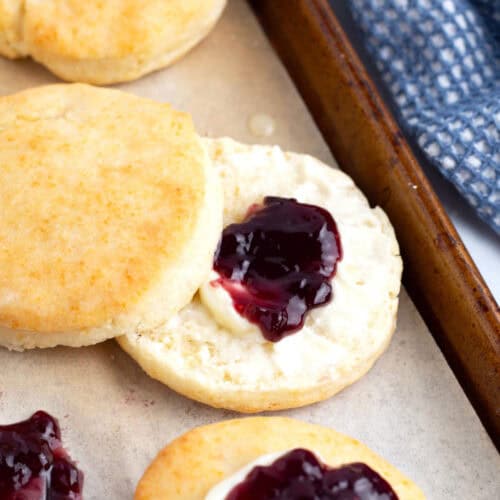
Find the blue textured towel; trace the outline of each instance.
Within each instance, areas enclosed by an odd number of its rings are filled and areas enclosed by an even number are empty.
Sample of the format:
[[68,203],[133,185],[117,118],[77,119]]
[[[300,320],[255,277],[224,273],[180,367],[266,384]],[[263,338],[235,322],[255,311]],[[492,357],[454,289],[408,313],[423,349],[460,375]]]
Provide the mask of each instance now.
[[496,232],[500,234],[500,0],[351,0],[350,5],[353,16],[364,37],[366,48],[372,57],[400,112],[402,121],[407,130],[416,140],[431,163],[437,167],[446,178],[452,182],[482,218],[488,222]]

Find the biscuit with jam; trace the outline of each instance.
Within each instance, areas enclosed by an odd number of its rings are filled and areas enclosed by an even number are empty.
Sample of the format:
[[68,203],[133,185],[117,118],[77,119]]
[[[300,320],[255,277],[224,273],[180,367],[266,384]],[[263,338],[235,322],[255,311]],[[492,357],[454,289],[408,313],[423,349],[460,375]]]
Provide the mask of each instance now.
[[150,375],[182,394],[210,405],[245,412],[256,412],[298,407],[326,399],[363,376],[387,347],[395,328],[402,264],[393,228],[381,208],[370,208],[366,199],[348,176],[309,156],[284,152],[277,147],[243,145],[227,139],[205,141],[224,187],[224,230],[214,262],[214,269],[192,302],[166,324],[151,334],[122,336],[117,341]]
[[268,500],[280,498],[328,498],[332,500],[350,498],[369,498],[375,500],[419,500],[425,498],[420,489],[393,466],[358,441],[327,428],[287,418],[262,417],[226,421],[193,429],[166,446],[153,461],[138,484],[134,500]]

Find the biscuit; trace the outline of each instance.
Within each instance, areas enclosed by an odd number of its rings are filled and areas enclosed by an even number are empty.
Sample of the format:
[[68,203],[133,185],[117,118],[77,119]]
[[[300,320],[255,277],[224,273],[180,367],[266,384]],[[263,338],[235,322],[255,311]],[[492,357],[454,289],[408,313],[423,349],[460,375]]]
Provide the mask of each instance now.
[[152,331],[168,320],[188,303],[210,270],[213,252],[220,234],[222,214],[222,191],[206,151],[188,115],[175,111],[169,106],[114,90],[101,89],[79,84],[63,84],[37,88],[0,99],[0,242],[0,345],[15,349],[61,345],[78,346],[92,344],[125,333]]
[[288,418],[276,417],[255,417],[222,422],[193,429],[166,446],[153,461],[138,484],[135,494],[135,500],[203,500],[211,488],[263,455],[298,448],[306,448],[317,454],[328,466],[335,467],[354,462],[361,462],[367,464],[388,482],[401,500],[416,500],[425,498],[419,488],[394,467],[358,441],[327,428]]
[[381,208],[371,209],[365,198],[347,175],[309,156],[283,152],[279,147],[241,145],[229,139],[206,140],[216,170],[224,183],[224,225],[241,220],[250,206],[268,195],[290,197],[326,208],[335,218],[341,236],[344,255],[333,281],[333,301],[310,312],[301,330],[276,343],[266,342],[258,330],[250,328],[240,336],[228,328],[232,315],[242,319],[234,310],[230,301],[207,300],[206,294],[214,293],[209,279],[202,285],[200,294],[165,325],[152,334],[120,336],[117,341],[141,366],[150,376],[162,382],[181,394],[210,405],[248,413],[299,407],[328,398],[364,375],[386,348],[395,328],[402,264],[393,229]]
[[10,58],[31,57],[65,80],[99,84],[108,84],[132,80],[170,64],[182,56],[205,37],[216,23],[224,8],[226,0],[86,0],[0,0],[0,54]]
[[22,6],[23,2],[20,0],[0,0],[0,54],[11,59],[27,56],[21,49],[22,35],[22,30],[20,25],[20,21],[22,14]]

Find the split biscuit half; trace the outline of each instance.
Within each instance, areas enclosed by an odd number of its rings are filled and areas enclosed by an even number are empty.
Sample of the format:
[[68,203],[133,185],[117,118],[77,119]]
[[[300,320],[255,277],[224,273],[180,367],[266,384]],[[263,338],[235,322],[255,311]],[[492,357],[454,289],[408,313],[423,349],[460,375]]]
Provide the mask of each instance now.
[[226,4],[226,0],[6,0],[0,0],[0,54],[12,59],[26,57],[31,57],[64,80],[104,85],[133,80],[160,68],[167,66],[181,57],[208,34],[219,18]]
[[195,131],[190,117],[162,104],[114,90],[101,89],[79,84],[38,87],[0,100],[0,242],[0,344],[14,350],[58,345],[79,346],[93,344],[119,335],[156,331],[189,302],[209,272],[222,221],[222,192],[205,147]]
[[222,180],[224,192],[224,225],[242,221],[250,206],[260,203],[265,196],[294,197],[300,202],[316,205],[327,209],[336,221],[343,250],[343,257],[332,280],[333,298],[329,303],[310,311],[301,330],[275,343],[266,341],[257,326],[249,323],[237,313],[223,287],[214,286],[213,275],[206,280],[193,300],[168,322],[153,332],[125,335],[117,339],[122,348],[132,356],[148,374],[181,394],[212,406],[250,413],[299,407],[329,398],[364,375],[388,346],[395,328],[402,267],[398,244],[392,226],[381,208],[370,208],[366,199],[348,176],[310,156],[283,152],[279,147],[243,145],[229,139],[207,139],[206,143],[216,171]]

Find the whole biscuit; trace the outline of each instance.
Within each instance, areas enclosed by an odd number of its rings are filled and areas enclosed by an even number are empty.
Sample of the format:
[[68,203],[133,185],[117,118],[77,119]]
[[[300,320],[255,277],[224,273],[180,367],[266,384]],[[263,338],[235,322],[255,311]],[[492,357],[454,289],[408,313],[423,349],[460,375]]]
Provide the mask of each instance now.
[[10,58],[32,57],[64,80],[98,84],[108,84],[136,79],[145,74],[170,64],[182,56],[208,34],[223,11],[227,0],[43,0],[0,0],[0,54]]
[[188,115],[172,110],[170,106],[116,91],[76,84],[41,87],[0,99],[0,242],[0,344],[15,349],[61,345],[79,346],[91,344],[125,333],[151,331],[167,321],[189,302],[210,269],[213,252],[221,230],[222,194],[207,153]]
[[211,488],[260,456],[296,448],[306,448],[318,454],[327,465],[334,467],[355,462],[361,462],[368,465],[386,479],[397,494],[400,500],[417,500],[425,498],[419,488],[394,467],[358,441],[321,426],[306,423],[289,418],[275,417],[255,417],[222,422],[193,429],[166,446],[153,461],[138,484],[135,495],[135,500],[203,500]]
[[[316,204],[328,209],[335,218],[341,237],[344,254],[333,280],[333,301],[309,312],[302,330],[276,343],[266,342],[259,331],[241,336],[234,334],[222,325],[229,315],[236,314],[232,305],[215,318],[200,294],[165,325],[150,334],[120,336],[117,341],[141,366],[149,375],[182,394],[210,405],[248,413],[297,407],[313,403],[330,397],[363,376],[387,347],[395,328],[402,264],[394,232],[384,212],[380,208],[371,209],[365,198],[349,177],[309,156],[283,152],[278,147],[242,145],[228,139],[206,140],[216,170],[222,178],[224,191],[224,225],[241,220],[250,206],[261,201],[265,195],[295,197],[302,202]],[[204,295],[214,290],[208,279],[201,288]]]

